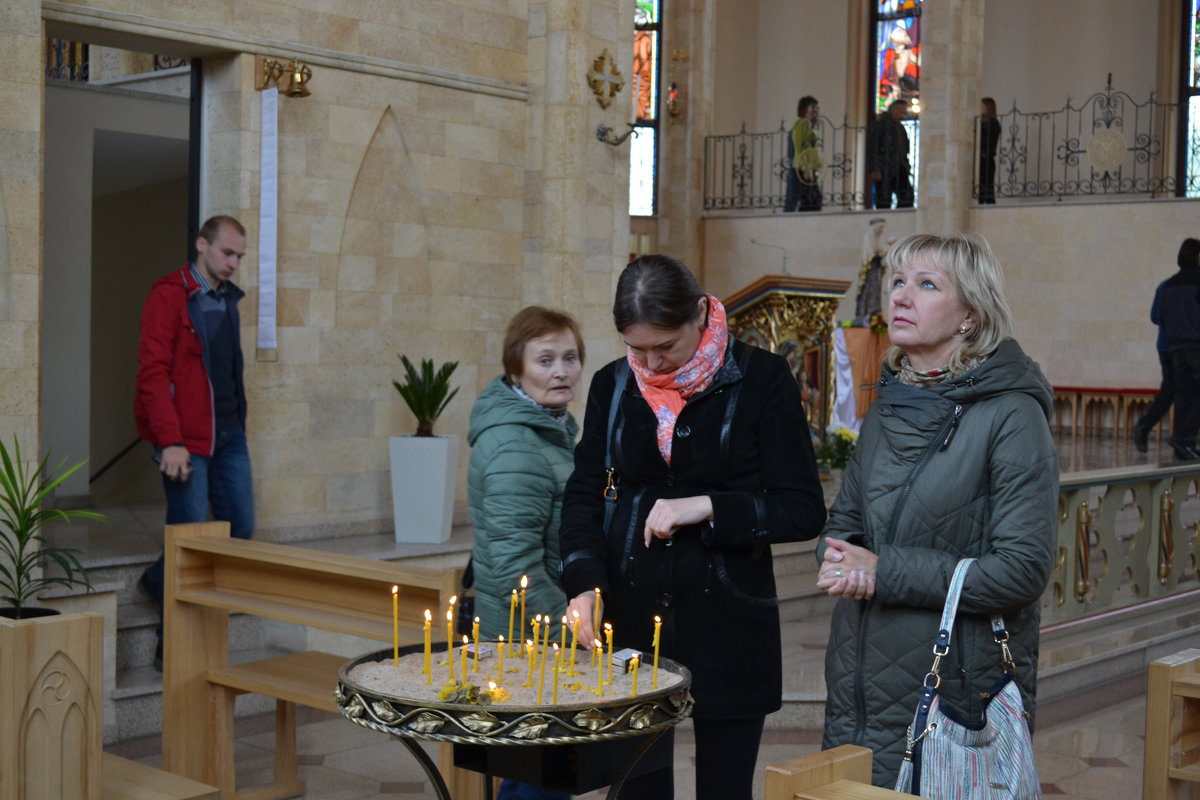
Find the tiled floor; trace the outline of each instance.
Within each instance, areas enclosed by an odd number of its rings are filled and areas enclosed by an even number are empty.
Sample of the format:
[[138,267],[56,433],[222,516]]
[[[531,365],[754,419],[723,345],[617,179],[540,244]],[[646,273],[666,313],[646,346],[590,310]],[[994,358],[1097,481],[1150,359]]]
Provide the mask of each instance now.
[[[1110,704],[1096,696],[1085,704],[1097,710],[1036,732],[1034,743],[1044,795],[1055,800],[1109,800],[1141,797],[1144,703],[1141,698]],[[401,744],[327,713],[306,710],[298,736],[301,775],[307,784],[306,800],[409,800],[434,797],[423,772]],[[272,719],[256,718],[239,721],[236,756],[240,788],[269,779],[272,759]],[[767,730],[763,738],[756,778],[755,798],[761,798],[765,767],[819,750],[820,732]],[[693,796],[692,759],[690,730],[682,728],[676,738],[676,794],[681,800]],[[160,764],[158,737],[112,745],[110,751],[154,765]],[[601,790],[584,796],[588,800],[598,800],[605,795]]]

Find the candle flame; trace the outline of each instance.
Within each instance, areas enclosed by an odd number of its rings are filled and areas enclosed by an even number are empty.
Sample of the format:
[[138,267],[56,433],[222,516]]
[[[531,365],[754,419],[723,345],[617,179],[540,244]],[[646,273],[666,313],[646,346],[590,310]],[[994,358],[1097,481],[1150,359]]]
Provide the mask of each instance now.
[[559,651],[559,647],[558,643],[553,643],[552,645],[555,652]]
[[654,618],[656,624],[659,623],[661,623],[661,619],[660,617],[656,615]]
[[493,690],[496,689],[497,685],[496,683],[490,680],[489,681],[489,689]]
[[606,632],[608,632],[612,630],[612,624],[608,622],[604,623],[604,628]]
[[520,582],[521,588],[523,589],[527,588],[528,583],[528,579],[526,575],[523,575]]
[[462,639],[464,647],[468,644],[468,636],[463,634]]
[[426,622],[430,622],[432,618],[431,613],[429,609],[426,609],[424,613],[425,618]]
[[480,616],[479,618],[478,616],[474,618],[474,622],[475,624],[479,624],[480,622]]
[[391,591],[393,595],[398,594],[398,585],[393,585],[392,589]]
[[505,640],[503,634],[498,637],[499,642],[502,646]]
[[576,621],[578,621],[580,617],[578,610],[573,610],[572,613],[575,618]]
[[448,610],[446,616],[448,622],[449,622],[453,620],[453,612],[450,610]]
[[456,603],[457,599],[457,595],[452,595],[449,601],[449,605],[452,606]]
[[600,640],[598,639],[593,639],[595,648],[600,649],[602,649],[602,644]]

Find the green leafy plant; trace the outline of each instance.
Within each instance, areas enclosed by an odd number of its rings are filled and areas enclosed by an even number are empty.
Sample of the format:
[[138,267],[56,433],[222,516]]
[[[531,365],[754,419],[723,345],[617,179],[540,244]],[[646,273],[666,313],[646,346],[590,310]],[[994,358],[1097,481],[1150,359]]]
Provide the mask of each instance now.
[[449,381],[459,362],[448,362],[435,370],[432,359],[422,359],[419,372],[405,355],[400,356],[406,372],[405,383],[393,380],[393,384],[417,420],[416,436],[433,436],[433,426],[458,391],[458,387],[450,390]]
[[857,435],[851,430],[843,426],[830,426],[826,431],[826,435],[817,445],[815,449],[816,458],[819,466],[826,469],[845,469],[854,451],[857,441]]
[[[86,510],[69,510],[48,508],[47,501],[52,492],[86,463],[81,462],[64,470],[62,462],[52,470],[48,465],[48,456],[32,468],[23,459],[19,444],[14,438],[11,452],[0,440],[0,600],[13,608],[15,618],[22,619],[22,611],[37,594],[52,585],[81,585],[91,589],[90,579],[78,558],[76,550],[49,546],[41,533],[47,523],[82,518],[104,520],[103,514]],[[44,560],[56,564],[62,574],[37,573]]]

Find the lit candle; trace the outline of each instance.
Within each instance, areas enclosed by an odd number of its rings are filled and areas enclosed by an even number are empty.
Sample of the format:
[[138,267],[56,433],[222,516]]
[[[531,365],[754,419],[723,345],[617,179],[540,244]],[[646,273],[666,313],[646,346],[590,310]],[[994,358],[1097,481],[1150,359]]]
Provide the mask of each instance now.
[[638,676],[640,664],[639,656],[635,655],[631,657],[632,665],[632,686],[631,697],[637,695],[638,689]]
[[510,605],[510,612],[508,628],[508,637],[507,641],[512,642],[513,640],[514,618],[517,602],[517,590],[513,588]]
[[558,702],[559,674],[561,666],[562,653],[557,644],[554,647],[554,655],[555,655],[554,670],[552,704],[557,706]]
[[560,645],[561,649],[565,650],[566,644],[566,637],[568,620],[565,614],[561,619],[561,643]]
[[462,682],[465,684],[467,679],[467,659],[468,637],[464,634],[462,637],[462,646],[460,651],[461,657]]
[[453,611],[447,611],[447,660],[449,671],[449,679],[453,680],[454,675],[453,670],[453,645],[454,641],[453,630]]
[[572,638],[570,656],[570,667],[567,675],[573,676],[576,675],[575,667],[576,649],[578,639],[579,611],[572,611],[573,617],[571,625]]
[[[526,609],[526,590],[528,583],[527,575],[523,575],[520,581],[520,616],[521,622],[520,641],[525,642],[525,637],[524,633],[525,629]],[[535,640],[536,642],[536,633]]]
[[504,664],[505,650],[505,640],[502,634],[499,638],[499,665],[497,682],[501,685],[503,685]]
[[[604,690],[603,669],[597,669],[597,693],[599,697],[604,697]],[[602,642],[598,639],[593,640],[594,663],[598,663],[599,655],[603,650]]]
[[653,658],[652,689],[657,690],[657,676],[659,659],[661,620],[660,616],[655,616],[655,622],[653,638],[653,649],[654,653]]
[[[538,688],[536,698],[537,705],[541,705],[543,701],[543,695],[545,676],[546,663],[545,648],[543,648],[543,653],[540,662]],[[548,623],[545,628],[546,632],[546,638],[548,639],[550,629]]]
[[393,636],[393,650],[394,666],[398,667],[398,653],[399,645],[398,622],[398,584],[392,587]]
[[532,639],[535,649],[535,659],[536,657],[536,648],[539,642],[539,634],[541,615],[535,615],[535,616],[531,623],[532,631]]
[[472,637],[474,645],[473,665],[472,672],[479,672],[479,635],[480,617],[475,617],[473,622],[472,631]]
[[424,634],[424,658],[422,672],[431,677],[431,613],[429,609],[425,609]]
[[533,640],[526,640],[525,645],[528,666],[527,677],[527,681],[521,686],[529,687],[533,686],[533,674],[535,654],[535,646]]
[[611,685],[613,682],[612,670],[613,648],[613,629],[611,623],[605,623],[604,627],[608,650],[607,659],[607,669],[608,673],[606,683]]
[[594,611],[592,623],[592,628],[593,638],[598,637],[600,631],[601,619],[601,591],[598,587],[593,591],[595,592]]
[[544,620],[544,628],[541,659],[541,670],[544,675],[545,666],[549,649],[549,640],[551,632],[550,623],[550,618],[547,614]]

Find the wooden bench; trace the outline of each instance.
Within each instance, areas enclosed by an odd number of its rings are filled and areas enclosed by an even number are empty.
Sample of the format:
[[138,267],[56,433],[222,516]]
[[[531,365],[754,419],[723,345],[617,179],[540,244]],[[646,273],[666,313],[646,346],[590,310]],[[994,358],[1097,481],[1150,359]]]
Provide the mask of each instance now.
[[217,789],[199,782],[105,752],[102,756],[102,800],[218,800],[219,794]]
[[897,800],[913,796],[871,785],[872,753],[868,748],[852,745],[843,745],[767,767],[764,784],[764,800]]
[[[304,793],[297,767],[295,706],[302,705],[337,712],[333,696],[339,669],[348,658],[312,650],[239,665],[229,664],[228,619],[231,611],[388,643],[393,640],[391,587],[398,586],[400,644],[422,642],[425,609],[439,613],[458,590],[461,571],[426,569],[263,542],[230,538],[228,523],[203,523],[167,527],[165,538],[166,561],[163,694],[163,765],[170,771],[219,787],[222,800],[274,800]],[[238,694],[258,693],[276,699],[274,783],[238,792],[234,768],[234,704]],[[456,798],[479,794],[483,777],[452,769],[449,745],[442,745],[443,773]]]
[[1200,732],[1200,649],[1188,649],[1150,663],[1147,674],[1146,714],[1143,777],[1143,797],[1158,800],[1181,800],[1200,796]]

